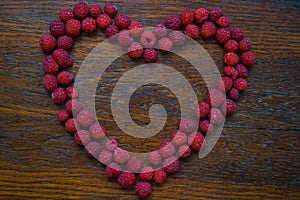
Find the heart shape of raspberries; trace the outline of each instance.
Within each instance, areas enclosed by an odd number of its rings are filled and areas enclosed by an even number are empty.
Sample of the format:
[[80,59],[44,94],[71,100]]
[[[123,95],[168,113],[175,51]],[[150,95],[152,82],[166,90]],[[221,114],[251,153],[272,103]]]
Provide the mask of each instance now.
[[[199,8],[194,11],[188,9],[183,11],[180,15],[173,15],[167,18],[163,24],[158,24],[153,27],[153,31],[144,30],[142,23],[131,20],[128,16],[118,13],[117,7],[112,4],[106,5],[103,10],[97,5],[87,5],[84,1],[75,5],[73,10],[67,9],[59,11],[59,20],[55,20],[49,25],[50,34],[43,35],[40,40],[40,47],[48,54],[43,62],[43,69],[46,73],[43,80],[44,87],[51,95],[52,100],[57,104],[62,104],[66,102],[65,109],[58,112],[58,120],[65,124],[65,128],[69,133],[74,134],[74,138],[77,144],[83,145],[88,155],[97,158],[102,164],[106,165],[106,175],[108,179],[116,178],[120,185],[124,187],[130,187],[134,185],[137,195],[143,199],[149,197],[152,192],[151,181],[161,184],[166,180],[168,173],[174,173],[179,170],[180,162],[176,155],[182,159],[187,159],[191,155],[192,150],[199,151],[204,143],[204,135],[210,133],[225,117],[233,114],[236,110],[235,102],[238,98],[240,93],[246,90],[248,70],[255,62],[255,55],[250,51],[252,45],[251,40],[244,37],[242,30],[238,28],[229,29],[230,21],[228,17],[224,16],[221,10],[217,8],[213,9],[209,12],[204,8]],[[78,92],[75,87],[70,85],[74,80],[73,75],[63,69],[73,66],[73,60],[67,51],[73,47],[75,37],[79,36],[81,32],[92,33],[98,28],[104,31],[107,38],[113,38],[123,47],[128,48],[128,55],[133,59],[143,58],[148,63],[156,62],[158,58],[157,49],[164,51],[169,51],[176,46],[184,45],[186,36],[196,40],[200,36],[204,39],[215,37],[218,43],[224,45],[226,52],[224,56],[224,75],[216,85],[215,89],[210,90],[205,101],[200,102],[195,111],[195,116],[200,120],[199,129],[193,119],[180,119],[178,130],[172,134],[172,141],[165,141],[160,144],[159,150],[151,152],[148,159],[148,165],[144,165],[139,158],[131,157],[129,153],[119,147],[117,139],[103,139],[106,135],[106,129],[97,122],[94,114],[87,109],[83,108],[78,98]],[[163,167],[154,168],[159,165]],[[222,93],[223,89],[227,94]],[[168,29],[173,30],[171,33]]]

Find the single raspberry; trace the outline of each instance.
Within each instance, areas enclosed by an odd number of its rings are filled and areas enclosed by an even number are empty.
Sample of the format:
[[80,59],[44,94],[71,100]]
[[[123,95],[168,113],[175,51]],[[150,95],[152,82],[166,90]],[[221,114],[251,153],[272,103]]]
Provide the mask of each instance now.
[[102,149],[101,144],[100,146],[99,142],[91,141],[93,142],[89,142],[86,146],[85,144],[85,151],[89,157],[99,158],[98,157],[98,156]]
[[54,21],[50,23],[49,27],[50,33],[54,36],[59,37],[65,34],[65,27],[63,22],[62,21],[54,20]]
[[179,147],[178,151],[178,155],[183,159],[185,159],[191,156],[191,152],[192,154],[190,147],[187,145],[183,145]]
[[194,120],[186,118],[182,118],[179,122],[179,130],[185,133],[189,133],[195,130],[196,128],[196,122],[195,124]]
[[62,49],[56,49],[53,53],[53,57],[55,61],[59,64],[59,66],[63,68],[72,66],[73,64],[73,60],[68,53],[68,52]]
[[169,37],[173,43],[174,46],[183,46],[185,44],[186,36],[185,34],[180,31],[172,31],[169,35]]
[[187,9],[183,11],[180,16],[182,23],[184,26],[188,25],[193,23],[194,19],[194,12],[191,10]]
[[224,117],[219,109],[216,108],[212,108],[209,113],[208,116],[209,121],[213,124],[219,124],[223,122],[224,121]]
[[172,134],[172,143],[177,146],[180,146],[184,144],[185,142],[186,144],[187,139],[187,135],[184,133],[178,130],[176,131]]
[[193,24],[190,24],[186,26],[185,29],[186,35],[193,39],[199,38],[198,37],[200,33],[200,31],[199,27]]
[[157,39],[155,35],[153,35],[155,34],[149,31],[144,31],[146,32],[143,32],[141,36],[140,41],[143,46],[143,47],[147,48],[151,48],[154,47],[157,41]]
[[173,42],[168,38],[161,38],[158,42],[158,49],[165,51],[169,51],[171,50],[173,46]]
[[48,56],[44,59],[42,66],[43,64],[43,69],[46,73],[51,74],[56,74],[58,72],[59,68],[59,66],[54,59],[53,56],[50,55]]
[[92,4],[94,5],[90,5],[89,9],[89,13],[92,17],[96,19],[101,13],[102,15],[102,10],[98,5]]
[[197,8],[199,9],[195,10],[194,15],[195,22],[199,25],[202,25],[203,24],[208,20],[209,14],[208,10],[204,8]]
[[41,47],[43,51],[48,52],[50,52],[55,49],[56,45],[56,38],[50,34],[46,34],[42,36],[39,42],[40,43],[40,47]]
[[157,61],[158,57],[157,52],[155,49],[149,48],[147,50],[146,48],[143,55],[145,62],[149,63],[153,63]]
[[217,41],[219,44],[223,44],[223,45],[229,41],[231,36],[230,35],[230,31],[228,29],[223,28],[219,29],[216,33],[216,37]]
[[224,69],[224,71],[225,75],[233,79],[234,80],[238,77],[238,73],[236,69],[235,68],[230,66],[226,66]]
[[154,171],[152,167],[151,166],[147,166],[142,169],[140,174],[139,175],[139,179],[143,181],[151,181],[153,177],[154,173]]
[[81,31],[81,22],[79,20],[75,19],[71,19],[67,21],[65,25],[65,30],[67,35],[71,37],[76,37],[80,35]]
[[110,139],[108,140],[107,140],[105,144],[105,148],[108,150],[113,151],[118,147],[118,141],[115,139]]
[[115,19],[115,24],[119,29],[120,30],[127,29],[131,23],[131,20],[127,15],[119,14],[115,17],[114,21]]
[[88,6],[87,3],[83,2],[78,2],[80,3],[75,4],[73,11],[74,16],[78,19],[82,20],[86,18],[88,16],[89,12]]
[[245,91],[247,87],[247,83],[246,79],[242,78],[237,78],[234,82],[234,87],[241,92]]
[[82,110],[82,106],[80,102],[78,100],[74,99],[71,99],[67,101],[66,105],[66,109],[69,113],[73,115],[78,113]]
[[240,51],[244,52],[249,51],[250,51],[252,47],[252,43],[250,39],[249,38],[246,38],[242,39],[239,43],[239,47]]
[[211,105],[211,107],[219,107],[224,102],[225,98],[225,94],[219,90],[217,89],[212,89],[212,91],[211,89],[207,95],[206,100],[209,105]]
[[129,161],[130,156],[128,152],[125,150],[122,149],[118,147],[114,150],[114,156],[113,154],[114,160],[118,163],[123,163],[127,161],[128,159]]
[[235,102],[230,99],[228,99],[227,98],[226,103],[223,104],[222,110],[225,111],[226,111],[226,116],[229,116],[235,113],[236,111],[236,106]]
[[70,37],[66,35],[64,36],[62,36],[58,38],[57,43],[57,47],[60,49],[68,50],[68,49],[72,48],[72,47],[74,43],[73,39]]
[[236,52],[238,50],[239,46],[237,41],[233,40],[229,40],[229,42],[228,40],[224,46],[225,50],[228,52]]
[[128,49],[128,53],[131,58],[136,59],[140,58],[143,54],[143,47],[140,43],[136,42],[132,42],[134,43],[131,43]]
[[163,169],[158,169],[154,172],[153,179],[154,181],[159,184],[164,183],[167,178],[167,172]]
[[214,129],[214,125],[212,124],[207,120],[202,120],[204,121],[201,121],[199,126],[200,130],[204,133],[209,133],[213,131]]
[[140,159],[132,157],[132,158],[129,159],[127,163],[127,168],[130,172],[135,173],[139,173],[142,167],[142,161]]
[[81,130],[77,131],[74,135],[74,139],[77,144],[81,145],[85,145],[89,143],[91,139],[89,132],[85,130]]
[[229,98],[233,100],[237,100],[239,96],[239,91],[237,89],[233,88],[232,88],[229,93]]
[[216,29],[215,25],[211,22],[205,22],[201,27],[201,28],[200,32],[202,37],[205,39],[207,39],[213,37],[216,33]]
[[64,71],[60,72],[57,76],[57,82],[61,85],[65,86],[70,84],[73,80],[73,76],[70,72]]
[[236,71],[237,70],[240,77],[244,78],[248,76],[248,70],[244,65],[240,64],[239,63],[236,67]]
[[97,19],[97,24],[100,29],[106,29],[112,22],[112,21],[109,15],[105,14],[100,14]]
[[175,151],[175,147],[174,144],[168,141],[166,141],[162,142],[159,146],[159,151],[160,155],[164,158],[170,157],[170,156],[174,155]]
[[167,29],[175,30],[179,30],[181,26],[182,23],[180,17],[176,15],[173,15],[169,17],[165,20],[164,25],[165,25]]
[[132,21],[128,28],[129,31],[131,36],[134,37],[140,37],[144,30],[144,26],[142,25],[143,24],[137,21]]
[[107,178],[109,179],[118,177],[121,173],[121,167],[116,163],[113,162],[111,163],[107,166],[105,170]]
[[234,66],[238,64],[239,60],[239,59],[238,55],[233,52],[230,52],[224,55],[224,63],[230,66]]
[[115,36],[118,32],[119,34],[119,30],[118,27],[113,24],[111,24],[106,28],[105,33],[106,37],[109,38]]
[[78,93],[77,89],[73,86],[69,86],[71,87],[67,87],[66,90],[66,91],[68,98],[73,99],[77,98],[78,97]]
[[156,166],[161,163],[162,159],[160,154],[159,151],[153,151],[149,153],[149,158],[148,158],[151,164],[155,166]]
[[198,118],[205,118],[207,115],[210,109],[210,105],[206,102],[201,102],[197,107],[195,111],[195,116]]
[[70,114],[65,110],[61,110],[58,114],[58,121],[64,123],[62,122],[66,122],[70,117]]
[[224,28],[228,28],[230,25],[230,19],[228,17],[224,16],[220,17],[217,21],[217,23],[220,27]]
[[129,172],[123,172],[119,175],[118,179],[118,183],[123,187],[129,187],[134,185],[135,181],[136,178],[134,174]]
[[222,91],[224,86],[224,90],[227,92],[229,92],[231,89],[233,85],[233,82],[231,78],[227,77],[222,77],[218,82],[217,87],[219,91]]
[[104,8],[104,12],[108,15],[112,17],[114,17],[118,12],[117,7],[115,5],[111,4],[107,4]]
[[168,32],[168,31],[164,24],[156,24],[153,29],[153,32],[157,38],[161,38],[166,36]]
[[232,39],[237,41],[238,42],[244,38],[244,34],[240,28],[234,28],[230,30],[231,37]]
[[68,21],[69,20],[74,18],[73,11],[70,9],[64,9],[63,11],[62,9],[59,13],[59,18],[64,22]]
[[103,164],[105,165],[109,165],[112,161],[113,160],[112,158],[113,156],[111,152],[105,149],[101,151],[98,156],[98,160]]
[[199,132],[195,132],[191,133],[191,134],[188,139],[188,144],[191,145],[191,146],[194,150],[199,151],[204,143],[204,139],[203,135]]
[[98,139],[102,138],[106,135],[106,131],[104,127],[104,126],[101,125],[97,122],[95,123],[94,124],[90,126],[89,131],[91,135],[94,139]]
[[256,60],[255,55],[251,52],[250,51],[242,53],[241,58],[241,62],[244,66],[249,67],[250,67],[255,64]]
[[78,131],[77,130],[79,127],[77,120],[73,118],[68,119],[65,123],[65,127],[68,132],[72,134],[74,134]]
[[81,111],[80,111],[76,118],[81,126],[85,127],[89,127],[90,126],[94,123],[95,119],[95,114],[88,110],[83,110]]
[[64,88],[59,87],[55,89],[51,94],[52,99],[56,104],[60,104],[64,102],[66,100],[67,96]]
[[152,191],[152,188],[150,183],[149,182],[141,181],[137,183],[135,187],[135,191],[138,197],[142,199],[146,199],[147,198],[151,195]]
[[218,8],[215,8],[209,12],[209,18],[212,22],[216,22],[219,18],[223,16],[222,10]]
[[95,32],[97,27],[96,24],[96,20],[92,18],[88,17],[86,18],[85,18],[82,22],[81,26],[83,31],[87,33],[91,33]]
[[176,159],[178,158],[171,156],[173,157],[168,157],[163,163],[164,170],[168,173],[174,173],[178,171],[179,171],[180,166],[180,162]]

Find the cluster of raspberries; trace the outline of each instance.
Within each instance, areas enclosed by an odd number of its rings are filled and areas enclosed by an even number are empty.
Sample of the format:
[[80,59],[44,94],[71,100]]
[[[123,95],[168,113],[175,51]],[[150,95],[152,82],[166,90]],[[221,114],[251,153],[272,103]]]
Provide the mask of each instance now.
[[[45,57],[42,65],[45,72],[43,83],[46,90],[51,93],[51,97],[56,104],[66,103],[65,108],[58,113],[58,120],[65,125],[66,130],[73,135],[77,144],[83,145],[88,155],[96,158],[106,166],[106,175],[108,179],[116,179],[122,187],[131,187],[135,185],[135,190],[138,196],[143,199],[149,197],[152,192],[151,181],[160,184],[166,181],[168,174],[177,172],[180,167],[179,159],[187,159],[193,151],[199,151],[204,143],[204,135],[209,134],[217,126],[224,121],[225,117],[233,114],[236,110],[235,101],[239,98],[239,93],[246,90],[248,70],[255,62],[255,57],[251,51],[252,41],[248,38],[244,38],[244,34],[240,28],[229,29],[230,21],[228,17],[224,16],[221,10],[217,8],[210,11],[204,8],[199,8],[195,10],[185,10],[179,15],[173,15],[167,18],[163,23],[155,25],[152,31],[144,30],[144,26],[139,21],[132,21],[128,16],[118,13],[117,7],[111,3],[102,8],[97,5],[87,5],[84,1],[75,5],[73,9],[66,9],[59,12],[59,20],[54,20],[49,27],[50,33],[42,36],[40,40],[40,46],[49,55]],[[75,37],[79,36],[81,32],[90,33],[96,32],[97,28],[103,30],[107,38],[115,39],[123,47],[127,48],[129,56],[133,59],[144,58],[145,62],[156,62],[158,57],[157,50],[169,51],[176,46],[183,46],[187,37],[197,40],[200,36],[204,39],[215,37],[218,43],[224,46],[226,53],[224,57],[224,75],[216,85],[215,89],[210,90],[205,100],[199,104],[195,111],[195,115],[200,121],[198,127],[193,119],[181,119],[178,125],[178,130],[172,134],[172,140],[163,142],[159,145],[159,149],[150,153],[148,159],[148,164],[144,166],[139,158],[133,157],[126,151],[121,149],[116,139],[106,139],[106,129],[97,122],[95,115],[90,111],[83,108],[78,98],[78,91],[71,85],[74,78],[72,74],[65,70],[73,66],[73,60],[68,52],[73,46]]]

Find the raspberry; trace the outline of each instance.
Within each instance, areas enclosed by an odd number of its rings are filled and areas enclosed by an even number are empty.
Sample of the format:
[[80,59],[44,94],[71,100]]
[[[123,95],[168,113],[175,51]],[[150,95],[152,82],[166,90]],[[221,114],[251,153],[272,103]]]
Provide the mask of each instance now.
[[129,187],[134,185],[135,181],[135,175],[133,173],[127,172],[123,172],[119,175],[118,179],[118,183],[123,187]]
[[217,23],[220,27],[224,28],[228,28],[230,25],[230,19],[228,17],[224,16],[220,17],[217,21]]
[[182,118],[179,122],[179,130],[185,133],[189,133],[195,130],[196,129],[196,125],[194,121],[192,119]]
[[209,113],[208,116],[208,118],[212,124],[220,124],[222,121],[223,123],[224,117],[219,109],[215,108],[212,108]]
[[190,24],[186,26],[185,29],[186,35],[193,39],[195,39],[199,36],[200,32],[200,31],[199,27],[193,24]]
[[96,24],[96,20],[92,18],[89,17],[85,18],[82,22],[81,27],[82,25],[82,30],[87,33],[91,33],[95,32],[97,27]]
[[218,30],[216,34],[216,38],[218,43],[220,44],[224,44],[223,45],[229,41],[230,39],[230,31],[228,29],[222,28]]
[[134,37],[140,37],[144,30],[144,28],[142,24],[143,23],[141,23],[137,21],[132,21],[128,28],[129,31],[131,36]]
[[230,66],[226,66],[224,69],[224,71],[225,75],[233,79],[234,80],[238,77],[238,73],[236,69],[235,68]]
[[248,76],[248,70],[244,65],[240,64],[239,63],[236,67],[236,71],[237,70],[240,77],[244,78]]
[[244,66],[249,67],[250,67],[255,64],[256,60],[255,55],[251,52],[250,51],[242,53],[241,58],[241,62]]
[[212,125],[208,120],[204,120],[200,122],[200,126],[199,126],[201,131],[204,133],[208,133],[213,131],[214,127],[213,123]]
[[53,100],[56,104],[60,104],[64,102],[65,101],[67,96],[64,88],[59,87],[55,89],[51,94],[51,96]]
[[54,21],[50,23],[49,29],[51,34],[54,36],[59,37],[65,34],[65,30],[64,23],[60,21],[56,20],[54,20]]
[[182,23],[184,26],[188,25],[193,23],[194,19],[194,12],[191,10],[186,9],[186,10],[183,11],[180,16]]
[[74,135],[74,139],[76,143],[80,145],[84,145],[89,143],[91,139],[89,132],[85,130],[81,130],[77,131]]
[[237,78],[234,82],[234,87],[241,92],[245,91],[247,87],[247,83],[246,79],[242,78]]
[[224,63],[230,66],[234,66],[238,64],[239,60],[239,59],[238,55],[233,52],[230,52],[224,55]]
[[67,101],[66,105],[66,109],[69,113],[74,115],[75,114],[79,113],[82,109],[82,105],[81,104],[78,100],[74,99],[71,99]]
[[67,35],[71,37],[76,37],[80,35],[81,31],[81,24],[79,20],[75,19],[71,19],[67,21],[65,25],[65,30]]
[[69,20],[74,18],[73,11],[69,9],[63,9],[65,10],[61,10],[59,13],[59,18],[64,22],[68,21]]
[[55,49],[56,45],[56,41],[55,37],[50,34],[46,34],[42,36],[39,42],[40,43],[40,47],[41,47],[43,51],[48,52],[50,52]]
[[153,32],[157,38],[161,38],[166,36],[168,32],[167,27],[166,29],[165,25],[161,24],[156,24],[153,29]]
[[172,156],[175,152],[175,146],[173,145],[174,144],[168,141],[165,141],[163,142],[159,145],[159,151],[160,155],[164,158]]
[[221,90],[216,89],[212,89],[207,95],[206,99],[207,103],[211,105],[211,107],[218,107],[224,102],[225,98],[225,94],[220,91]]
[[194,150],[199,151],[204,143],[204,139],[203,135],[199,132],[192,132],[188,139],[189,146],[190,144],[191,146]]
[[195,112],[196,117],[201,118],[205,118],[208,113],[210,109],[210,105],[209,104],[205,102],[201,102],[196,109]]
[[233,100],[237,100],[239,96],[239,91],[237,89],[233,88],[232,88],[229,93],[229,98]]
[[149,48],[145,50],[143,55],[144,57],[145,62],[149,63],[153,63],[157,61],[158,57],[157,52],[155,49]]
[[89,13],[93,18],[97,18],[101,13],[102,15],[102,10],[99,6],[94,4],[95,5],[91,5],[89,8]]
[[199,25],[201,25],[205,23],[208,19],[209,14],[207,10],[208,9],[202,8],[197,8],[199,9],[195,10],[194,14],[195,22]]
[[143,32],[141,36],[140,41],[143,46],[143,47],[147,48],[151,48],[154,47],[157,41],[157,39],[155,35],[153,35],[155,34],[149,31],[144,31],[146,32]]
[[116,34],[120,32],[119,31],[118,27],[113,24],[110,24],[105,31],[105,34],[107,38],[109,38],[116,35]]
[[158,42],[158,49],[160,49],[164,51],[170,51],[172,49],[173,45],[172,41],[168,38],[161,38]]
[[56,74],[58,72],[59,68],[59,66],[51,55],[47,56],[44,60],[42,66],[43,64],[43,69],[46,73],[51,74]]
[[249,51],[251,50],[252,44],[251,40],[249,38],[246,38],[242,39],[239,43],[239,47],[240,51],[244,52]]
[[228,77],[222,77],[218,82],[217,87],[219,91],[222,91],[223,89],[224,86],[224,90],[227,92],[229,92],[231,90],[233,83],[232,79]]
[[228,40],[224,46],[225,50],[228,52],[236,52],[238,50],[239,46],[238,47],[238,42],[234,40],[229,40],[229,42]]
[[238,41],[238,42],[244,38],[244,34],[240,28],[234,28],[230,30],[231,38],[234,40]]
[[177,146],[180,146],[184,144],[184,142],[185,144],[187,140],[187,136],[186,134],[182,132],[177,130],[178,131],[175,131],[172,135],[172,143]]
[[179,171],[180,166],[180,162],[178,161],[176,157],[170,157],[166,159],[163,163],[164,170],[168,173],[174,173],[178,171]]
[[90,126],[94,123],[95,119],[95,117],[93,113],[91,111],[87,110],[83,110],[81,111],[80,111],[76,118],[81,126],[85,127],[89,127]]
[[161,163],[161,161],[162,159],[160,154],[159,151],[153,151],[149,153],[149,160],[152,165],[156,166]]
[[152,167],[148,166],[147,166],[142,169],[140,174],[139,175],[140,180],[145,181],[151,181],[153,177],[154,173],[154,171]]
[[113,139],[109,139],[111,140],[107,140],[105,146],[106,149],[112,151],[113,151],[118,147],[118,143],[117,140]]
[[226,107],[226,116],[229,116],[235,113],[236,111],[236,106],[235,102],[230,99],[228,99],[227,98],[226,103],[223,104],[223,106],[222,110],[225,111],[225,105]]
[[112,22],[112,21],[109,15],[105,14],[100,14],[97,19],[97,24],[100,29],[106,29]]
[[216,33],[216,29],[215,25],[211,22],[205,22],[201,27],[201,28],[200,32],[202,37],[205,39],[207,39],[213,37]]
[[107,166],[105,171],[106,173],[107,178],[109,179],[117,177],[121,174],[121,167],[116,163],[113,162],[111,163]]
[[112,17],[115,16],[118,12],[117,7],[115,5],[111,4],[107,4],[104,8],[104,12],[108,15]]
[[134,43],[131,43],[128,49],[128,53],[131,58],[136,59],[140,58],[143,54],[143,50],[144,51],[142,46],[141,44],[137,42],[132,42]]
[[70,84],[73,80],[73,75],[70,73],[66,71],[64,71],[60,72],[57,76],[57,82],[61,85],[65,86]]
[[78,123],[76,119],[72,118],[68,119],[65,123],[65,127],[68,132],[72,134],[75,134],[76,133],[79,126],[78,127]]
[[134,158],[130,158],[127,163],[127,169],[131,172],[136,173],[140,172],[140,171],[142,167],[142,161],[140,159],[136,158],[132,157]]
[[106,135],[106,131],[104,127],[105,126],[103,126],[98,123],[94,123],[94,124],[90,126],[89,131],[91,135],[94,139],[98,139],[102,138]]
[[138,197],[142,199],[146,199],[147,198],[151,195],[152,191],[152,188],[150,183],[149,182],[141,181],[137,183],[135,187],[135,191]]
[[210,11],[209,15],[209,19],[213,22],[216,22],[219,18],[223,16],[222,10],[218,8],[214,8],[214,9]]
[[101,145],[97,142],[93,141],[91,142],[90,142],[85,146],[85,150],[88,156],[91,157],[98,158],[98,156],[102,149]]
[[186,36],[185,34],[180,31],[172,31],[169,35],[169,37],[173,43],[173,45],[178,46],[183,46],[185,42]]
[[75,5],[73,11],[74,16],[78,19],[82,20],[86,18],[88,16],[89,12],[88,5],[84,2],[80,2],[76,4]]
[[70,114],[65,110],[61,110],[58,114],[58,121],[64,123],[62,122],[66,122],[70,117]]
[[73,46],[74,42],[72,38],[66,35],[64,36],[62,36],[58,38],[57,43],[57,47],[60,49],[68,50],[69,49]]
[[114,21],[115,19],[115,24],[119,29],[120,30],[127,29],[131,23],[131,20],[127,15],[119,14],[115,17]]
[[186,159],[186,158],[190,157],[191,153],[192,153],[190,147],[187,145],[184,145],[180,146],[178,150],[178,154],[182,159]]
[[104,149],[104,150],[101,151],[98,156],[98,160],[103,164],[105,165],[109,165],[112,161],[112,153],[109,151]]
[[122,149],[118,147],[114,150],[114,156],[113,154],[114,160],[118,163],[123,163],[127,161],[130,157],[129,153],[125,150]]
[[167,29],[175,30],[179,30],[181,26],[181,21],[180,17],[176,15],[173,15],[169,17],[165,20],[164,25],[165,25]]
[[72,86],[69,87],[68,88],[67,86],[66,91],[68,98],[74,99],[78,97],[78,93],[77,89]]
[[59,66],[63,68],[72,66],[73,64],[73,60],[67,52],[68,51],[66,51],[62,49],[56,49],[53,53],[53,57],[55,61],[59,64]]
[[165,170],[163,169],[158,169],[154,172],[153,179],[156,183],[161,184],[161,183],[165,182],[166,178],[167,178],[167,174]]

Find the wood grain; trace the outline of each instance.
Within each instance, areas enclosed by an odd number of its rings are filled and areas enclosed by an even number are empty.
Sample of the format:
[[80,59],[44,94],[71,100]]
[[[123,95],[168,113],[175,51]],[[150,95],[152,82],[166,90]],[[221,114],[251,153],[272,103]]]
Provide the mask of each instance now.
[[[142,1],[114,1],[120,9],[124,13],[148,26],[160,22],[169,15],[181,12],[185,8],[195,9],[201,6],[207,8],[220,7],[232,20],[232,27],[241,27],[247,36],[253,40],[254,51],[257,57],[257,63],[249,72],[249,86],[238,102],[238,112],[227,120],[221,137],[213,150],[206,158],[199,160],[196,154],[183,163],[180,172],[170,176],[162,186],[153,185],[154,191],[150,199],[300,199],[300,161],[299,157],[300,111],[299,103],[300,94],[300,3],[296,1],[247,1],[198,1]],[[54,198],[65,199],[137,199],[133,189],[123,189],[115,182],[107,181],[103,167],[96,161],[88,158],[56,119],[59,106],[53,104],[41,83],[43,75],[41,64],[45,54],[39,48],[38,42],[41,35],[48,32],[48,24],[57,17],[58,9],[71,8],[75,2],[69,1],[0,1],[0,46],[1,58],[0,89],[1,93],[0,102],[1,121],[0,148],[0,199],[50,199]],[[178,106],[169,103],[170,111],[174,116],[169,119],[165,130],[155,140],[143,141],[134,139],[120,133],[113,120],[109,105],[111,91],[114,83],[131,64],[129,59],[124,57],[114,63],[104,82],[103,86],[97,93],[96,104],[100,119],[109,131],[109,136],[118,138],[123,148],[156,148],[161,138],[168,137],[176,125]],[[103,33],[99,31],[94,34],[82,36],[76,40],[76,44],[71,53],[75,61],[72,72],[76,73],[82,61],[97,44],[104,39]],[[147,113],[141,105],[148,105],[153,99],[147,101],[145,96],[137,95],[132,107],[133,118],[142,123],[147,122]],[[198,39],[221,69],[223,50],[212,40],[204,41]],[[205,89],[202,81],[193,74],[193,69],[189,68],[185,72],[191,83],[196,88],[200,99]],[[163,102],[173,96],[163,88],[158,88]],[[175,64],[178,70],[186,70],[179,58],[174,58],[179,64]],[[173,57],[161,61],[171,65]],[[143,93],[152,92],[150,88],[144,88]],[[90,1],[105,5],[104,1]]]

